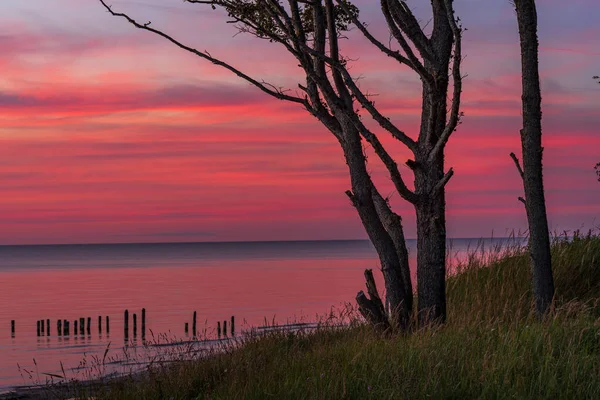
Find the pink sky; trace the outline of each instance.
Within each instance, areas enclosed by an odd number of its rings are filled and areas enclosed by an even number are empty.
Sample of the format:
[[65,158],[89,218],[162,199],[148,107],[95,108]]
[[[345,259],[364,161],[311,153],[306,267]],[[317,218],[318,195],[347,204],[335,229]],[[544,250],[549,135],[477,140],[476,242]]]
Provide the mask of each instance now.
[[[346,167],[336,139],[300,107],[269,98],[230,74],[108,14],[98,1],[62,0],[35,2],[4,0],[0,4],[0,220],[0,244],[191,241],[343,239],[365,238],[360,222],[343,192],[350,187]],[[508,1],[456,0],[456,8],[467,30],[464,40],[464,122],[448,144],[447,165],[456,171],[448,187],[448,234],[454,237],[500,236],[526,227],[525,211],[516,197],[522,194],[521,182],[508,154],[513,151],[520,155],[520,62],[515,16]],[[600,9],[593,0],[571,0],[567,9],[559,0],[539,0],[539,11],[544,122],[545,174],[551,230],[590,228],[600,224],[600,185],[596,182],[593,167],[600,159],[600,89],[590,77],[600,73]],[[167,32],[274,84],[294,87],[301,76],[293,60],[275,45],[235,33],[218,12],[178,0],[114,0],[114,7]],[[351,33],[342,50],[357,60],[354,72],[362,75],[361,86],[378,95],[377,104],[400,128],[415,135],[419,114],[419,84],[413,75],[368,46],[356,33]],[[414,237],[414,211],[395,196],[392,203],[404,218],[408,237]],[[362,17],[382,39],[388,38],[376,7],[369,7]],[[371,157],[374,174],[387,193],[392,190],[375,157]],[[386,139],[400,164],[408,158],[408,151]],[[425,20],[426,1],[417,10]]]

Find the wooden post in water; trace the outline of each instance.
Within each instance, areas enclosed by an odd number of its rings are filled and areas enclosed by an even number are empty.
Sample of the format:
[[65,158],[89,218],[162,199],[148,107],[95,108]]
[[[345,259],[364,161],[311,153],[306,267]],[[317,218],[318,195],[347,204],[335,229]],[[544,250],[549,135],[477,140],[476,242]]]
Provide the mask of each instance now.
[[84,317],[80,317],[79,321],[80,323],[80,335],[84,335],[85,333],[85,319]]
[[220,321],[218,321],[217,324],[217,332],[219,339],[221,336],[221,328]]
[[90,335],[91,333],[91,317],[88,317],[87,320],[87,334]]
[[37,323],[37,336],[40,336],[40,320],[38,320]]
[[50,320],[51,319],[47,319],[46,322],[46,326],[47,336],[50,336],[51,335]]
[[73,331],[73,335],[76,336],[77,336],[78,330],[78,321],[76,320],[74,320]]
[[224,320],[223,323],[223,332],[224,336],[227,336],[227,320]]
[[40,322],[40,328],[41,326],[40,331],[43,336],[45,331],[44,327],[45,323],[45,322],[43,318]]
[[109,317],[107,314],[106,319],[106,332],[108,336],[110,329],[109,321]]
[[129,336],[129,313],[127,309],[126,309],[124,313],[124,336],[125,340],[127,340]]
[[133,334],[134,338],[137,337],[137,317],[136,313],[133,313]]
[[98,316],[98,329],[100,335],[102,332],[102,317],[100,316]]
[[189,329],[189,323],[187,322],[185,322],[184,328],[186,336],[188,335]]
[[235,334],[235,317],[233,316],[231,316],[231,327],[230,325],[231,332],[231,336],[234,336]]
[[69,336],[70,334],[70,325],[69,327],[70,322],[68,320],[64,320],[63,323],[63,336]]
[[15,320],[11,320],[11,337],[14,337],[15,335]]
[[194,311],[193,316],[193,323],[192,328],[193,336],[196,337],[197,321],[197,313],[198,312]]
[[141,329],[142,340],[145,340],[146,326],[146,309],[144,308],[142,308],[141,319],[142,319],[141,323],[142,325]]
[[57,335],[60,336],[62,335],[62,320],[58,319],[57,322]]

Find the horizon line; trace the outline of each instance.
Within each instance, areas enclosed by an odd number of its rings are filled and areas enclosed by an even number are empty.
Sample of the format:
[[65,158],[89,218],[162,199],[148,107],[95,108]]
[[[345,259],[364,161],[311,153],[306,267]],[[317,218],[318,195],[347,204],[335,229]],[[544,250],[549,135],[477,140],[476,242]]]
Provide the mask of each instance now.
[[[156,245],[179,244],[242,244],[287,243],[304,243],[327,242],[370,242],[370,239],[302,239],[298,240],[254,240],[210,241],[174,241],[152,242],[100,242],[78,243],[49,243],[23,244],[0,244],[0,248],[5,247],[24,247],[47,246],[112,246],[135,245]],[[446,240],[472,240],[495,239],[523,239],[527,236],[514,236],[469,237],[447,237]],[[418,238],[407,238],[406,241],[414,241]]]

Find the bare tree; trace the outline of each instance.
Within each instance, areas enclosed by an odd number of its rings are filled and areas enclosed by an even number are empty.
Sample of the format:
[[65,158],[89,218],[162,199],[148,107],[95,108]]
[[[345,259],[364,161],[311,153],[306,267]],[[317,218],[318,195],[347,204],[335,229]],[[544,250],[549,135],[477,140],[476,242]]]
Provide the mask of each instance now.
[[[378,254],[385,283],[386,294],[385,307],[378,294],[370,270],[365,271],[369,297],[361,291],[357,296],[360,310],[367,319],[382,329],[408,329],[412,319],[413,297],[406,247],[401,217],[391,210],[389,201],[380,194],[369,174],[363,144],[368,143],[387,170],[396,190],[403,199],[411,203],[416,211],[418,230],[417,261],[419,321],[423,324],[442,323],[446,318],[445,277],[446,234],[445,211],[445,187],[454,171],[444,169],[444,149],[461,116],[459,110],[461,90],[461,25],[454,15],[453,0],[431,0],[432,28],[427,35],[404,0],[380,0],[380,6],[390,32],[390,42],[379,40],[359,19],[359,9],[347,0],[186,0],[190,2],[224,10],[240,31],[275,43],[295,57],[302,72],[296,92],[277,87],[252,77],[208,52],[197,50],[146,23],[139,23],[128,15],[114,11],[104,0],[99,0],[112,15],[123,18],[136,27],[159,35],[179,47],[228,70],[273,97],[299,104],[320,121],[339,141],[349,170],[351,189],[346,192]],[[340,37],[353,24],[376,49],[417,74],[422,83],[423,106],[419,133],[415,140],[398,127],[378,109],[350,71],[350,61],[340,49]],[[406,146],[415,157],[407,162],[414,174],[414,189],[409,188],[394,159],[382,144],[377,134],[366,126],[362,113],[369,114],[382,130]],[[453,81],[453,99],[447,104],[449,83]]]
[[522,111],[523,127],[520,132],[521,138],[523,161],[523,169],[514,153],[510,154],[518,170],[524,185],[525,198],[519,198],[525,205],[529,228],[529,247],[531,260],[532,280],[536,314],[540,317],[548,312],[554,296],[554,284],[551,261],[550,243],[543,183],[542,158],[541,95],[538,62],[537,14],[535,0],[514,0],[520,37],[522,72]]

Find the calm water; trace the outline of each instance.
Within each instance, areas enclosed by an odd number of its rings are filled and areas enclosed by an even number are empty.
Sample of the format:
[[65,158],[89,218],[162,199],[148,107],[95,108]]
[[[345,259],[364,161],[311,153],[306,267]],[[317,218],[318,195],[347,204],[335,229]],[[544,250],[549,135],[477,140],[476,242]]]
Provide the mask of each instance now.
[[[31,246],[0,246],[0,392],[10,386],[28,384],[37,379],[43,382],[49,373],[60,373],[62,361],[68,377],[85,355],[102,355],[110,341],[111,353],[121,353],[124,345],[123,314],[125,309],[138,314],[138,329],[140,329],[140,309],[146,308],[148,329],[156,333],[167,333],[174,338],[185,338],[184,323],[191,323],[193,311],[198,312],[198,331],[205,329],[210,336],[215,334],[216,323],[235,315],[238,332],[245,327],[262,325],[265,319],[279,323],[298,321],[311,321],[350,300],[364,285],[362,273],[365,268],[377,269],[377,256],[371,244],[366,241],[321,241],[317,242],[275,242],[229,243]],[[57,335],[56,319],[70,320],[73,333],[73,321],[82,317],[92,317],[91,335],[63,337]],[[478,240],[460,239],[452,241],[452,255],[461,257],[469,247],[473,248]],[[51,319],[51,331],[49,336],[36,337],[36,321],[40,319]],[[111,318],[110,334],[99,334],[97,324],[98,315]],[[501,243],[506,239],[487,239],[486,246]],[[11,337],[10,320],[16,320],[16,335]],[[415,264],[414,242],[408,242],[413,258],[411,266]],[[33,377],[19,371],[18,365],[32,371]]]

